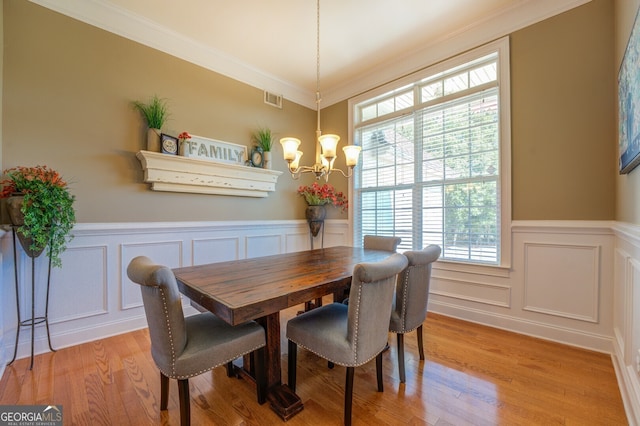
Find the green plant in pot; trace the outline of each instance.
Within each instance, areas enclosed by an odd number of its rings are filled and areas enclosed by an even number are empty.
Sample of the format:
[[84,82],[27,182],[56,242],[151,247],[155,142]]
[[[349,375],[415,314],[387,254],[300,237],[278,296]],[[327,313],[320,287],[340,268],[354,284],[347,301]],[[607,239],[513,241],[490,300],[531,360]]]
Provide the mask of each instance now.
[[272,160],[271,155],[271,151],[273,143],[273,137],[272,133],[270,129],[265,127],[257,130],[253,135],[254,142],[263,150],[264,156],[264,168],[270,169]]
[[148,126],[147,141],[147,150],[156,152],[160,152],[160,140],[161,130],[167,120],[169,115],[167,103],[167,100],[154,95],[147,104],[140,101],[134,101],[133,104],[134,108],[142,114]]
[[7,209],[12,224],[17,227],[16,232],[21,243],[27,254],[32,257],[38,257],[47,246],[47,254],[53,266],[60,267],[61,263],[60,255],[64,252],[67,244],[73,237],[70,233],[75,223],[75,211],[73,207],[75,196],[70,193],[67,182],[62,179],[58,172],[45,166],[17,167],[4,171],[5,177],[0,183],[2,187],[1,198],[7,198]]

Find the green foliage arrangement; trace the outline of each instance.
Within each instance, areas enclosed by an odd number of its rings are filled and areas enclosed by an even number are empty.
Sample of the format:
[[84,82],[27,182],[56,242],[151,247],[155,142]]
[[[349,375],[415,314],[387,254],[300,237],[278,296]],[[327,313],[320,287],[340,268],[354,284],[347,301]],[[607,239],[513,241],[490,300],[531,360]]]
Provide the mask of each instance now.
[[47,254],[53,266],[60,267],[61,263],[60,255],[65,251],[67,242],[73,238],[70,233],[75,221],[75,212],[73,206],[75,198],[69,191],[68,185],[56,171],[44,166],[34,167],[15,167],[5,171],[5,179],[0,182],[3,188],[0,194],[0,198],[5,198],[18,194],[24,195],[21,211],[24,216],[24,224],[16,230],[25,237],[32,239],[32,245],[28,248],[36,253],[48,246]]
[[260,128],[254,133],[253,138],[258,146],[265,152],[270,152],[272,148],[273,140],[272,131],[268,128]]
[[157,129],[161,129],[169,115],[168,111],[167,100],[154,95],[147,104],[140,101],[134,101],[133,104],[134,108],[138,110],[144,117],[149,128]]

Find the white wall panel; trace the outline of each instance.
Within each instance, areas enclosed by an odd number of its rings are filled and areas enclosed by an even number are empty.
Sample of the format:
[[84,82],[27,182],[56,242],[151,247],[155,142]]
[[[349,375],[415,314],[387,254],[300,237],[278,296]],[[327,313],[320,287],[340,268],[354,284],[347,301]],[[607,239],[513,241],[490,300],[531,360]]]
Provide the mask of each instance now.
[[640,355],[640,226],[617,222],[614,227],[616,234],[614,289],[613,311],[614,315],[614,353],[612,358],[618,379],[621,394],[630,425],[640,425],[640,372],[637,365],[636,357]]
[[508,286],[488,284],[477,282],[440,278],[442,279],[435,279],[430,289],[430,293],[451,298],[460,299],[495,306],[506,307],[510,307],[511,288]]
[[224,237],[222,238],[194,238],[192,245],[192,264],[196,265],[235,260],[240,259],[240,242],[238,237]]
[[523,309],[531,311],[581,320],[594,322],[598,321],[599,282],[600,278],[600,247],[562,244],[542,244],[525,242],[524,247],[525,268]]
[[142,299],[140,289],[138,285],[131,282],[126,273],[127,266],[134,257],[141,256],[147,256],[156,263],[172,268],[183,266],[182,257],[182,251],[183,243],[180,241],[157,241],[159,242],[121,244],[121,272],[120,276],[121,290],[121,309],[125,310],[142,306]]
[[107,245],[98,246],[75,246],[66,250],[62,257],[64,268],[52,268],[49,317],[51,324],[80,319],[95,315],[102,315],[108,313],[108,298]]
[[269,235],[246,236],[246,258],[252,258],[264,256],[274,255],[282,253],[283,239],[280,234],[273,234]]

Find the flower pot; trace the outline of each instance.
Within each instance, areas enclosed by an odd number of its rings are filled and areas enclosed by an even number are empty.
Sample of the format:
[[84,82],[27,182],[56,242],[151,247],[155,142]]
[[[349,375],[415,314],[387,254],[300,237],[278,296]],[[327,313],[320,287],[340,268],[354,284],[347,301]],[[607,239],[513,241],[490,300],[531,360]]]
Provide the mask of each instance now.
[[153,152],[161,152],[161,133],[160,129],[149,128],[147,134],[147,150]]
[[[8,198],[6,204],[9,217],[11,224],[17,227],[24,226],[24,216],[21,210],[24,200],[24,195],[15,195]],[[35,250],[31,248],[33,244],[33,239],[25,236],[19,229],[16,229],[16,234],[26,254],[30,257],[34,258],[40,256],[46,246]]]
[[263,164],[265,169],[272,169],[272,152],[270,151],[264,151],[263,156],[264,160]]
[[314,237],[318,235],[319,232],[323,225],[326,214],[326,209],[324,205],[316,205],[314,206],[308,206],[305,211],[305,215],[310,227],[311,232]]

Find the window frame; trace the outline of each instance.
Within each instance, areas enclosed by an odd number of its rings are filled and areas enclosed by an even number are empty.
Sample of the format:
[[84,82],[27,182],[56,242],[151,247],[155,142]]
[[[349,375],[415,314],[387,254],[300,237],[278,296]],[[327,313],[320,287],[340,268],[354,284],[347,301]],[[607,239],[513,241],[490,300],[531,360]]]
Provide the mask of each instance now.
[[[499,106],[500,168],[499,184],[500,188],[500,257],[499,264],[475,263],[471,261],[458,261],[447,259],[440,260],[438,268],[474,273],[481,273],[506,277],[511,266],[511,203],[511,130],[509,37],[507,36],[463,53],[361,94],[348,100],[348,118],[350,143],[356,140],[356,106],[393,92],[400,93],[434,76],[494,53],[498,55],[497,79]],[[355,213],[360,211],[359,201],[354,197],[354,178],[349,180],[349,197],[350,201],[349,222],[351,226],[350,235],[353,240],[355,236]],[[384,116],[380,121],[386,121],[407,114],[407,110],[403,109]]]

